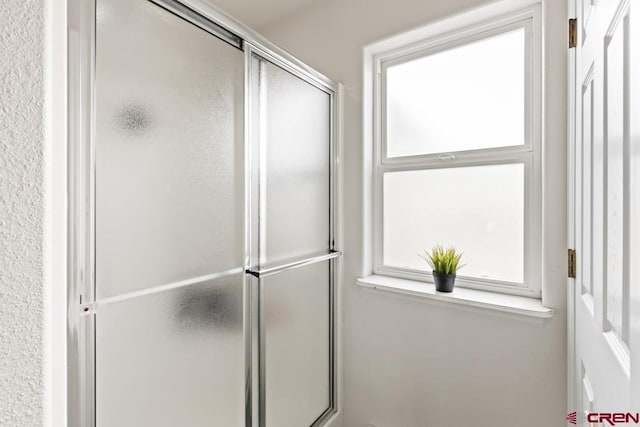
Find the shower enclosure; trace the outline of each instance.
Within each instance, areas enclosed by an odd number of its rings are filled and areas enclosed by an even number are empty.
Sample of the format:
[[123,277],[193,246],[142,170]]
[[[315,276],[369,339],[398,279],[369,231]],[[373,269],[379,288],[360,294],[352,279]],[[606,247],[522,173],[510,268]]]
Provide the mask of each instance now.
[[336,265],[340,252],[336,250],[335,85],[226,16],[200,5],[198,11],[174,0],[71,0],[69,20],[70,251],[69,256],[69,424],[102,427],[153,426],[222,426],[297,427],[323,425],[336,411],[335,321],[336,317]]

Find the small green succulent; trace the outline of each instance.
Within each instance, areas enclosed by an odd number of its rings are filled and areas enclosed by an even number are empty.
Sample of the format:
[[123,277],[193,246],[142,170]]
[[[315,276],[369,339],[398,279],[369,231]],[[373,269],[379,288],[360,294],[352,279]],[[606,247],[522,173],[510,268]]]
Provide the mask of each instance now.
[[430,253],[425,250],[423,254],[418,255],[427,262],[434,272],[441,274],[455,274],[457,270],[463,267],[465,265],[460,265],[460,261],[463,253],[458,253],[454,246],[446,247],[440,245],[435,245]]

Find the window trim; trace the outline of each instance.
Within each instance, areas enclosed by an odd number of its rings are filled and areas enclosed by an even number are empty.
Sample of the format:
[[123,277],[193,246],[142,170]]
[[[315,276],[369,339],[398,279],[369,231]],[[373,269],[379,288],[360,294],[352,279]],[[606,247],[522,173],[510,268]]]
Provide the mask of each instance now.
[[[463,23],[455,18],[448,20],[444,28],[437,31],[429,31],[429,27],[396,37],[390,42],[384,41],[365,49],[365,108],[369,109],[371,127],[367,129],[367,114],[365,114],[365,139],[370,136],[371,144],[371,198],[369,206],[372,220],[370,246],[371,268],[367,273],[426,282],[434,282],[430,272],[388,266],[383,264],[383,173],[395,171],[433,169],[499,164],[520,163],[525,164],[524,219],[524,283],[517,283],[461,276],[457,280],[458,286],[470,288],[539,298],[541,294],[542,244],[542,52],[541,7],[537,4],[505,15],[493,15]],[[525,137],[523,145],[397,157],[386,156],[385,107],[385,75],[387,67],[512,31],[522,27],[525,32]],[[429,35],[418,34],[426,29]]]

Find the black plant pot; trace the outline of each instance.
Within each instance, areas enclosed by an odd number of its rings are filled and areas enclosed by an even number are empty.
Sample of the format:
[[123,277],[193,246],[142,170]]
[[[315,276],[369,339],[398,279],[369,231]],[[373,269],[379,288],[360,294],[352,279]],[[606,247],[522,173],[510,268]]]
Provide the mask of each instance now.
[[454,286],[455,282],[456,274],[444,274],[433,271],[432,273],[435,283],[436,291],[441,292],[447,292],[449,293],[453,291]]

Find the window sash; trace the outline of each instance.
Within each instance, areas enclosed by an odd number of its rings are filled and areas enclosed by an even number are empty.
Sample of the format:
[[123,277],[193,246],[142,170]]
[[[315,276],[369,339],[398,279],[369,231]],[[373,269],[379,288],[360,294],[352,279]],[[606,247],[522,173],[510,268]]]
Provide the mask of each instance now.
[[[532,46],[533,18],[529,17],[509,24],[482,30],[465,35],[459,34],[451,39],[438,39],[414,46],[413,51],[399,56],[393,55],[379,60],[378,65],[379,84],[377,93],[380,101],[376,103],[378,107],[378,115],[379,131],[376,139],[381,142],[379,149],[379,158],[381,163],[386,164],[400,163],[409,158],[426,161],[450,154],[463,157],[472,156],[482,152],[490,154],[495,151],[511,150],[516,151],[533,151],[536,139],[534,134],[533,117],[533,51]],[[525,76],[524,111],[525,115],[524,126],[524,144],[502,147],[421,154],[406,156],[388,157],[387,124],[387,94],[386,85],[388,68],[397,65],[402,64],[461,46],[510,32],[522,28],[525,32],[524,54],[525,60],[524,68]]]
[[[505,282],[492,279],[458,276],[457,281],[459,286],[534,297],[540,297],[541,267],[542,195],[541,138],[541,38],[539,34],[534,40],[534,34],[540,31],[534,8],[469,28],[398,48],[374,57],[374,70],[376,77],[373,98],[374,115],[373,226],[373,273],[419,281],[433,282],[432,274],[427,271],[421,271],[385,265],[383,261],[383,175],[388,172],[518,163],[525,164],[524,215],[524,283]],[[387,157],[386,123],[386,69],[390,66],[514,30],[519,28],[525,29],[525,143],[521,145],[394,157]]]
[[428,270],[416,270],[384,264],[383,252],[384,246],[384,174],[389,172],[431,170],[520,163],[524,165],[524,242],[523,255],[524,261],[523,282],[521,283],[459,275],[456,282],[461,286],[480,289],[488,289],[531,296],[538,296],[535,283],[538,279],[539,269],[536,264],[538,249],[534,232],[536,228],[536,215],[531,214],[536,205],[534,201],[535,188],[534,167],[534,157],[532,152],[523,152],[515,156],[511,155],[479,161],[459,161],[446,164],[396,165],[379,165],[375,171],[374,191],[374,274],[386,275],[415,280],[433,282],[432,275]]

